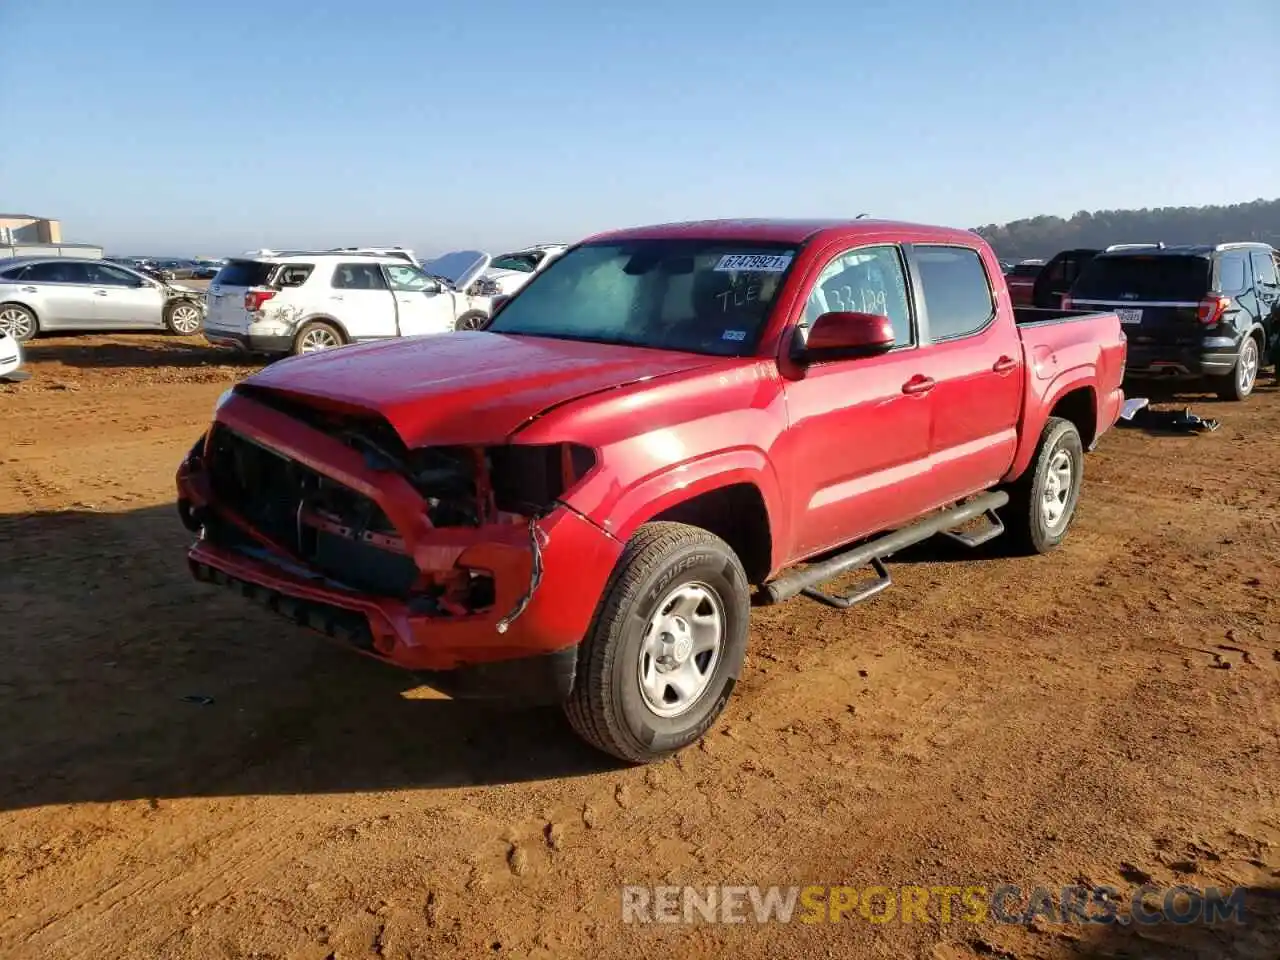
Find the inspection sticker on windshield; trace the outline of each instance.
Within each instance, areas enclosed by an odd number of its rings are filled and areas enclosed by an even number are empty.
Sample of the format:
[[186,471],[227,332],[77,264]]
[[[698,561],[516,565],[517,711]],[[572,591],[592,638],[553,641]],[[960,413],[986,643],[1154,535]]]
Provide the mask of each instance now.
[[726,329],[722,335],[722,340],[731,341],[744,341],[746,338],[746,331],[742,330],[738,330]]
[[713,269],[717,272],[728,272],[741,271],[755,273],[780,273],[786,270],[794,257],[790,255],[727,254],[722,257]]

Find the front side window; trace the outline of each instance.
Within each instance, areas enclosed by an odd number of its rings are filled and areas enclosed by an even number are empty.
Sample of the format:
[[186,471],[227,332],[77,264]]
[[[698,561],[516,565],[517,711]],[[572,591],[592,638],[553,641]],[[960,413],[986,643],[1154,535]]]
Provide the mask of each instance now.
[[136,274],[118,267],[102,263],[98,263],[89,268],[92,282],[104,286],[127,287],[135,287],[139,285],[140,279]]
[[978,251],[966,247],[919,245],[914,248],[928,320],[929,337],[933,340],[944,340],[972,335],[984,329],[994,317],[995,307],[989,279]]
[[560,257],[531,279],[486,328],[491,332],[631,345],[724,356],[746,356],[753,350],[796,254],[795,247],[704,240],[648,239],[582,245]]
[[386,271],[392,289],[399,292],[421,292],[434,286],[434,281],[419,271],[409,266],[387,265]]
[[376,263],[342,263],[336,267],[332,280],[332,286],[337,289],[356,290],[387,290],[387,284],[382,272],[381,265]]
[[874,246],[854,249],[838,255],[822,270],[806,302],[804,319],[810,325],[823,313],[839,311],[869,313],[888,317],[894,330],[896,347],[913,343],[913,328],[905,272],[900,252],[895,246]]

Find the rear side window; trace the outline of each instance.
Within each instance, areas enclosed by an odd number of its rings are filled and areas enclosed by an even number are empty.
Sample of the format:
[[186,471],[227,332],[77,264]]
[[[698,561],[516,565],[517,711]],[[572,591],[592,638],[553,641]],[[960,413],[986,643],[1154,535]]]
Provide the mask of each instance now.
[[285,264],[279,268],[272,285],[278,288],[292,288],[302,286],[310,276],[314,269],[314,264]]
[[970,248],[921,245],[914,248],[927,313],[930,340],[941,340],[962,337],[976,333],[986,327],[994,316],[995,308],[989,279],[979,254]]
[[341,263],[335,269],[332,280],[332,286],[337,289],[358,290],[386,290],[387,286],[380,264],[374,263]]
[[213,280],[212,285],[238,287],[252,287],[266,284],[274,267],[274,264],[251,260],[230,260],[221,269]]
[[1263,252],[1254,252],[1251,256],[1255,278],[1259,286],[1276,288],[1278,281],[1276,261],[1273,255]]
[[1210,284],[1210,264],[1206,257],[1162,255],[1158,256],[1104,256],[1095,258],[1084,269],[1071,291],[1072,298],[1077,300],[1183,302],[1198,302],[1208,291]]
[[1220,258],[1218,266],[1218,281],[1216,285],[1219,292],[1229,295],[1237,295],[1244,292],[1250,285],[1247,254],[1241,253],[1226,253]]
[[86,265],[81,263],[50,261],[31,265],[23,277],[24,281],[30,283],[52,283],[87,284],[92,282]]

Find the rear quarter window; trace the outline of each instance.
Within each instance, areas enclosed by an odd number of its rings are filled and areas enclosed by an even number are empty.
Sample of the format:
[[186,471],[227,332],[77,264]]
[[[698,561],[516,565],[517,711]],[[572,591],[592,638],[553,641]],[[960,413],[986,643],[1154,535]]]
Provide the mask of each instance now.
[[1247,254],[1241,253],[1225,253],[1220,259],[1218,265],[1218,274],[1216,287],[1219,292],[1229,295],[1237,295],[1244,292],[1250,285]]
[[314,270],[314,264],[285,264],[279,268],[272,285],[278,288],[295,288],[303,285],[311,275]]

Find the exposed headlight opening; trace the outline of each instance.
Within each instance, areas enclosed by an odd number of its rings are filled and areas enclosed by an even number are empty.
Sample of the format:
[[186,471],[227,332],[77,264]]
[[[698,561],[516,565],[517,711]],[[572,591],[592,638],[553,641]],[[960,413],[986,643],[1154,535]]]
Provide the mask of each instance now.
[[234,386],[224,391],[215,402],[213,408],[213,412],[216,416],[217,411],[230,400],[234,393]]

